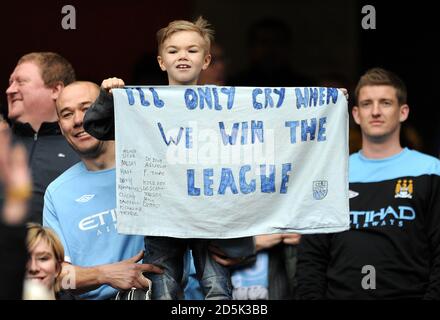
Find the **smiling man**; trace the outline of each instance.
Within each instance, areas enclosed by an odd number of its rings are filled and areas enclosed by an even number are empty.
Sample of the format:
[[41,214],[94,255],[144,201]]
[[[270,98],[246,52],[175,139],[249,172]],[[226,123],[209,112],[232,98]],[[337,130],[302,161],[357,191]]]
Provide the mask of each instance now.
[[99,169],[94,166],[95,162],[89,160],[98,158],[101,155],[107,155],[109,159],[111,166],[114,164],[114,154],[111,152],[107,152],[106,148],[113,148],[115,144],[111,141],[102,141],[98,140],[87,133],[82,126],[84,115],[95,98],[99,93],[99,87],[89,82],[76,82],[63,91],[57,102],[57,109],[60,127],[64,136],[70,145],[78,154],[85,163],[93,170]]
[[[72,289],[73,293],[83,293],[80,298],[91,299],[109,299],[114,298],[118,290],[149,287],[149,282],[141,272],[159,272],[161,270],[149,264],[136,264],[143,256],[143,237],[119,234],[116,229],[116,182],[114,141],[101,141],[84,132],[83,123],[84,115],[99,93],[99,86],[91,82],[74,82],[64,88],[57,100],[57,109],[60,127],[65,138],[82,160],[70,168],[48,186],[45,196],[43,218],[44,225],[55,230],[65,249],[65,261],[62,271],[62,289]],[[69,288],[63,287],[63,283],[69,284]]]
[[301,299],[440,299],[440,161],[435,158],[401,146],[400,141],[401,124],[408,118],[409,109],[405,84],[394,73],[378,68],[367,71],[361,78],[355,91],[357,104],[353,109],[354,120],[360,125],[362,134],[362,150],[350,156],[349,168],[351,225],[348,231],[336,234],[314,235],[304,235],[299,248],[298,279],[298,292]]
[[[9,86],[6,91],[8,106],[8,117],[12,123],[13,139],[23,144],[26,149],[32,174],[33,188],[32,198],[29,204],[28,221],[42,223],[43,197],[48,184],[80,159],[69,146],[61,134],[57,121],[55,102],[63,87],[75,80],[75,73],[71,64],[63,57],[56,53],[50,52],[33,52],[23,56],[19,60],[9,79]],[[3,199],[0,191],[0,206]]]

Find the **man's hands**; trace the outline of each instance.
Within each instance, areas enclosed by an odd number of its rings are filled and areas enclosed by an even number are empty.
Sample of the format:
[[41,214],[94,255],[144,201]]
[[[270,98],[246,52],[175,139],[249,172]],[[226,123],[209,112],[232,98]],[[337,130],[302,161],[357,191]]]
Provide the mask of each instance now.
[[121,79],[114,77],[112,77],[104,80],[101,85],[101,88],[107,91],[107,92],[112,93],[112,89],[115,88],[123,88],[125,85],[124,81]]
[[[290,233],[292,234],[277,234],[261,235],[255,236],[255,244],[257,252],[266,249],[268,249],[282,242],[287,245],[297,245],[301,238],[301,234]],[[243,262],[246,257],[234,258],[230,258],[225,255],[219,248],[211,245],[209,248],[210,253],[213,259],[218,263],[226,267],[235,266]]]
[[235,266],[243,261],[246,257],[232,258],[227,257],[218,247],[211,245],[208,248],[213,259],[215,261],[221,265],[226,267]]
[[257,252],[263,250],[268,249],[282,242],[285,244],[290,245],[296,245],[299,243],[301,236],[300,234],[290,233],[292,234],[277,234],[259,235],[255,237],[256,248]]
[[154,273],[163,273],[162,269],[150,264],[138,264],[137,262],[143,258],[143,251],[141,251],[135,256],[117,263],[100,266],[100,282],[103,284],[107,284],[119,290],[126,290],[132,288],[146,288],[150,285],[147,279],[143,274],[143,272]]
[[284,244],[291,245],[298,245],[300,241],[301,237],[301,235],[299,234],[292,233],[290,234],[282,234],[283,242]]

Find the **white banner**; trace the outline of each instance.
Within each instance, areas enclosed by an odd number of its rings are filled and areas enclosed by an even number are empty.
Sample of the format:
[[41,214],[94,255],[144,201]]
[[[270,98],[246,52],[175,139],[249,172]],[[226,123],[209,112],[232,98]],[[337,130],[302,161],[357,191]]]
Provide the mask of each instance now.
[[194,86],[163,86],[114,89],[116,133],[116,161],[118,229],[119,233],[182,238],[232,238],[264,234],[292,232],[303,233],[324,233],[344,231],[349,228],[348,173],[348,122],[347,101],[342,92],[332,88],[273,88]]

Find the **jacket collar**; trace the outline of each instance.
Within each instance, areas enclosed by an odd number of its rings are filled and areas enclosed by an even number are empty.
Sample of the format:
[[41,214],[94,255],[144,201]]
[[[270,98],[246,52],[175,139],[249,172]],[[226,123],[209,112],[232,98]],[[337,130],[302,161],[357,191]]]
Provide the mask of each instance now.
[[[17,134],[23,136],[33,136],[37,133],[32,127],[29,123],[14,122],[12,126],[12,130],[14,134]],[[39,137],[40,136],[49,135],[60,135],[61,131],[59,127],[58,122],[43,122],[38,132]]]

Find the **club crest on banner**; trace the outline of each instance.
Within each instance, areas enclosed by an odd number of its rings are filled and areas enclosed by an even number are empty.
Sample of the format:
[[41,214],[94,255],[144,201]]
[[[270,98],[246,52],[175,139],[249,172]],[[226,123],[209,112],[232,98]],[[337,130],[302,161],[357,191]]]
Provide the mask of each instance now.
[[313,181],[313,196],[315,200],[321,200],[325,198],[328,192],[328,181],[324,180],[320,180],[318,181]]

